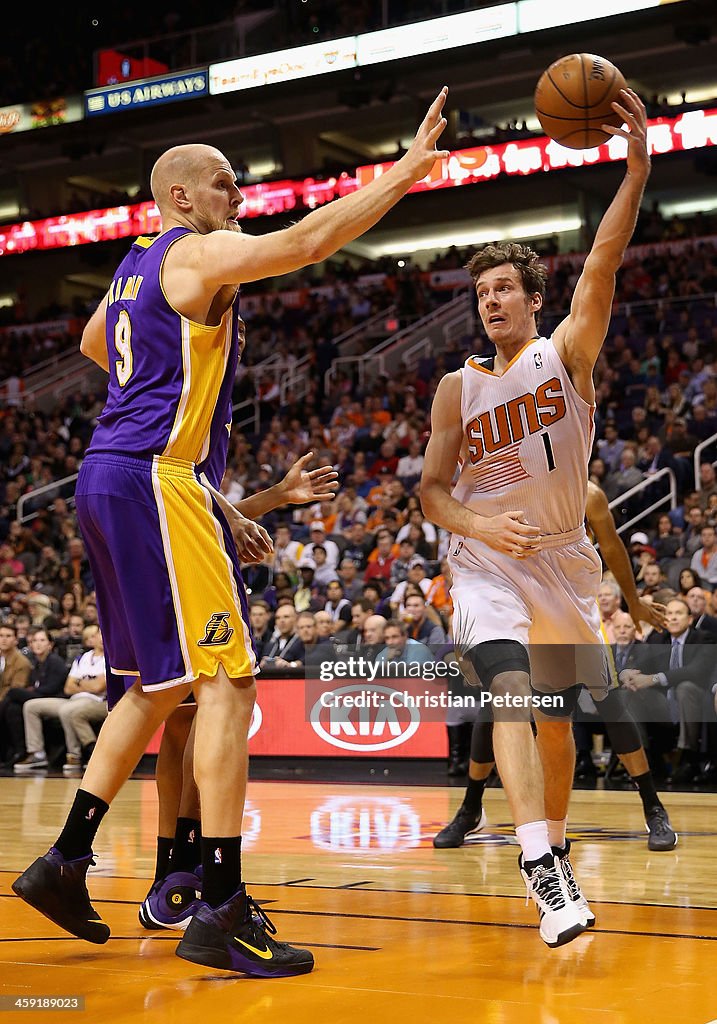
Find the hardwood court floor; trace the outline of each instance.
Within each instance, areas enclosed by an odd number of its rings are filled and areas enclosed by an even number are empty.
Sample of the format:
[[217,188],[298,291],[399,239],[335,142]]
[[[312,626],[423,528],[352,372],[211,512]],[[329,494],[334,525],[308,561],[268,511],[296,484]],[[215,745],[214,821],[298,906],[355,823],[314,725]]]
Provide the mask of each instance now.
[[135,916],[153,868],[156,807],[154,782],[130,780],[102,825],[89,887],[96,905],[113,930],[109,944],[100,948],[69,937],[14,896],[10,886],[17,874],[57,836],[77,783],[57,778],[0,779],[2,869],[0,876],[0,996],[83,995],[86,1012],[43,1013],[10,1011],[0,1016],[7,1021],[187,1022],[265,1019],[283,1024],[317,1024],[483,1022],[490,1024],[566,1024],[583,1019],[611,1024],[663,1021],[673,1024],[704,1024],[717,1018],[717,874],[715,870],[717,794],[669,794],[664,798],[681,841],[672,853],[651,854],[647,849],[640,803],[632,792],[574,792],[570,833],[574,841],[574,866],[597,915],[597,927],[565,947],[550,951],[539,939],[534,906],[526,907],[502,790],[489,790],[485,796],[490,825],[478,839],[460,850],[435,851],[430,838],[452,815],[463,791],[436,787],[363,786],[251,781],[245,827],[244,864],[251,891],[278,925],[280,938],[312,948],[318,964],[313,974],[299,978],[261,981],[196,967],[174,957],[175,933],[143,931]]

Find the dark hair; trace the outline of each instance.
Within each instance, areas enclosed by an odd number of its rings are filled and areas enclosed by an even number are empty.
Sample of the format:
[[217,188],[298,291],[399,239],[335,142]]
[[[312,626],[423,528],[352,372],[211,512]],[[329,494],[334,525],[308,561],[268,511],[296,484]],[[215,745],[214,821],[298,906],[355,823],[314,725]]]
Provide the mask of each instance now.
[[[680,595],[686,594],[688,590],[695,586],[700,587],[702,586],[702,580],[700,575],[695,570],[688,566],[686,566],[679,572],[678,582]],[[685,573],[689,573],[691,576],[693,581],[685,590],[683,587],[682,578]]]
[[401,620],[394,618],[390,618],[386,623],[385,628],[393,627],[399,630],[403,636],[407,636],[408,632],[408,628],[406,623]]
[[[540,261],[538,254],[528,246],[513,242],[505,242],[495,245],[491,244],[484,247],[474,254],[465,267],[470,274],[475,285],[483,271],[509,263],[517,270],[521,277],[524,289],[527,295],[539,294],[544,300],[548,273],[547,268]],[[536,315],[536,326],[539,321],[539,311]]]
[[0,629],[6,629],[11,630],[15,637],[18,635],[17,628],[13,623],[7,622],[0,622]]

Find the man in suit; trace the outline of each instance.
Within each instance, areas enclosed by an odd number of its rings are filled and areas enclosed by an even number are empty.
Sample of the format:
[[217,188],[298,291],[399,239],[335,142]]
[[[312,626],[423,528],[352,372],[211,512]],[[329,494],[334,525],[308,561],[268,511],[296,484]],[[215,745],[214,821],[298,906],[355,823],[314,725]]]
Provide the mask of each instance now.
[[[1,624],[0,629],[0,709],[4,706],[6,694],[13,688],[25,689],[28,685],[32,666],[31,662],[18,648],[16,627],[11,624]],[[4,756],[7,756],[7,745],[4,737],[0,736]],[[0,710],[0,722],[3,716]]]
[[304,645],[297,632],[297,613],[294,607],[288,603],[278,606],[275,615],[275,636],[266,649],[260,664],[262,671],[267,674],[272,674],[276,671],[295,670],[303,666],[305,654]]
[[251,601],[249,608],[250,623],[258,660],[261,660],[271,641],[273,630],[271,622],[271,610],[269,604],[264,600],[260,598]]
[[693,617],[692,628],[702,630],[708,632],[717,638],[717,617],[707,613],[707,601],[705,593],[701,587],[693,587],[686,593],[685,598]]
[[642,668],[629,668],[620,673],[620,682],[630,693],[630,706],[636,718],[643,723],[667,723],[670,718],[670,700],[676,705],[679,721],[679,763],[672,777],[673,783],[682,784],[692,782],[700,772],[699,753],[701,726],[715,658],[714,638],[708,632],[693,628],[693,617],[686,600],[674,597],[666,606],[666,633],[653,633],[641,652]]
[[639,667],[639,652],[642,645],[640,641],[636,640],[636,627],[629,613],[618,610],[613,617],[613,628],[616,640],[611,646],[618,676],[624,669]]

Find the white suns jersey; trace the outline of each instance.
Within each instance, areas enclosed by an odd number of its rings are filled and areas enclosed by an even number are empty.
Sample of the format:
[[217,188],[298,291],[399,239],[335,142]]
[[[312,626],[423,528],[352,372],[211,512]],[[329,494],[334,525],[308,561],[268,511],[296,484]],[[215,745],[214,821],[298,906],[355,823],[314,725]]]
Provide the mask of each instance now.
[[509,511],[523,510],[528,524],[539,526],[543,535],[560,534],[575,530],[584,523],[589,458],[594,435],[593,408],[578,395],[551,339],[540,337],[525,345],[499,376],[491,370],[492,361],[470,357],[463,366],[461,408],[463,435],[460,457],[460,474],[451,494],[458,502],[483,515],[492,516]]

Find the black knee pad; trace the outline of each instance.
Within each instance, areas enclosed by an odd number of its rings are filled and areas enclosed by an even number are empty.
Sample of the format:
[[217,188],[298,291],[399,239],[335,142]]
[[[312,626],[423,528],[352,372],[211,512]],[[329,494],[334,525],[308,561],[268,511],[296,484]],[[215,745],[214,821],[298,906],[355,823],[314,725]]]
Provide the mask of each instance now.
[[472,685],[480,685],[489,690],[495,677],[506,672],[523,672],[529,675],[530,665],[528,653],[525,647],[517,641],[507,640],[495,640],[481,643],[471,648],[456,649],[456,654],[467,682]]
[[619,689],[611,689],[603,700],[596,702],[596,708],[604,722],[612,750],[618,755],[632,753],[642,748],[642,742],[637,725],[627,706],[624,692]]
[[[487,764],[495,761],[492,738],[493,730],[493,715],[491,709],[490,716],[473,723],[471,742],[470,757],[473,762],[480,764]],[[483,710],[486,711],[490,709],[490,704]]]
[[537,690],[531,686],[532,695],[537,699],[550,698],[543,703],[538,703],[534,708],[544,717],[558,719],[567,719],[573,716],[577,707],[579,691],[578,686],[574,685],[565,689],[553,691],[546,693]]

